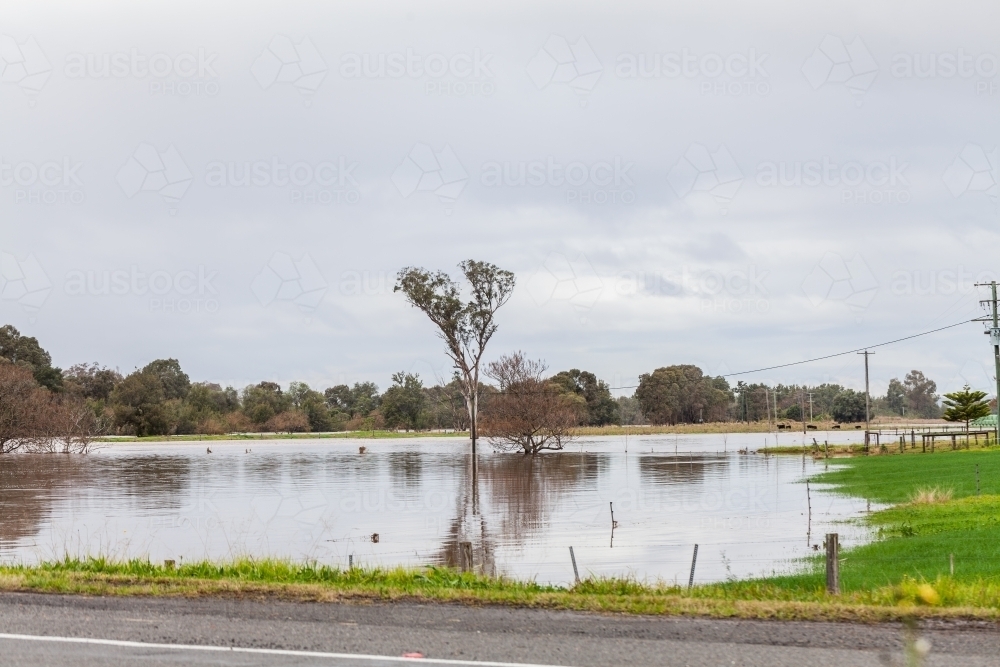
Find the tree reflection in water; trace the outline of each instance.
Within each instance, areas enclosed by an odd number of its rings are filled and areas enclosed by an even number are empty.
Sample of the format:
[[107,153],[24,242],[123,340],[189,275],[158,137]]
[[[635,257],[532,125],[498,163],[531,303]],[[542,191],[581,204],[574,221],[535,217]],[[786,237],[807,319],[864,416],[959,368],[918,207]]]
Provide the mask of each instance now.
[[112,495],[139,510],[158,510],[180,506],[190,483],[190,460],[186,457],[169,457],[147,456],[105,459],[89,455],[35,454],[4,455],[0,472],[0,546],[10,548],[38,535],[43,524],[49,519],[54,505],[70,496],[76,496],[76,503],[86,504],[91,494]]
[[598,476],[608,465],[608,454],[559,452],[531,457],[515,454],[498,454],[479,456],[475,471],[468,456],[463,470],[462,491],[456,503],[456,515],[451,521],[437,562],[456,569],[462,566],[461,542],[471,542],[475,571],[496,576],[495,551],[497,545],[518,547],[535,533],[546,528],[550,512],[565,494],[587,484],[596,485]]
[[641,478],[655,485],[666,484],[684,484],[699,483],[704,480],[708,472],[724,470],[729,464],[729,460],[725,455],[707,454],[680,454],[682,455],[657,456],[643,455],[639,457],[639,468]]

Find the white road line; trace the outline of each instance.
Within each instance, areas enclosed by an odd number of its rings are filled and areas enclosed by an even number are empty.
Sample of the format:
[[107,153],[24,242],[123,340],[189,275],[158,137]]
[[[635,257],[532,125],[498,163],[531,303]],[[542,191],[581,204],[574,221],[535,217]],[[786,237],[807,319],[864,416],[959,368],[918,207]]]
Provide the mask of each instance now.
[[151,643],[131,641],[75,637],[26,635],[20,634],[0,633],[0,639],[62,643],[71,643],[149,649],[161,649],[185,651],[206,651],[336,659],[455,665],[475,667],[561,667],[554,665],[482,661],[403,657],[374,655],[257,648],[202,645]]

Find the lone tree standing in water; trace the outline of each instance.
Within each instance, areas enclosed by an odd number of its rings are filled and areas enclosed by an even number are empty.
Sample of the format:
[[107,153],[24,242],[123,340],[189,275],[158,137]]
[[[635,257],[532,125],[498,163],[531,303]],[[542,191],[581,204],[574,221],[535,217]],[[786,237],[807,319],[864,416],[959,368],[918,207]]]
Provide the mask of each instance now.
[[458,265],[470,285],[471,297],[467,303],[462,301],[461,286],[442,271],[431,272],[421,268],[407,267],[399,271],[394,291],[402,291],[410,304],[424,312],[438,329],[438,335],[446,342],[446,352],[460,375],[459,380],[469,416],[472,453],[476,453],[480,366],[485,347],[497,329],[494,317],[496,312],[511,296],[515,283],[515,275],[490,263],[467,260]]

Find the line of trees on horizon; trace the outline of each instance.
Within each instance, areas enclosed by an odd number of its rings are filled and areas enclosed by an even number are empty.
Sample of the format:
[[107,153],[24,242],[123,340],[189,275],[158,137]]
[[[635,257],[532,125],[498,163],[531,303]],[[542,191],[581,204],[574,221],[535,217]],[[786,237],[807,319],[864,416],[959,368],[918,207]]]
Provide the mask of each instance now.
[[[459,378],[454,376],[448,383],[425,387],[419,375],[402,371],[392,375],[392,383],[384,392],[372,381],[338,385],[319,391],[302,382],[292,382],[286,387],[267,380],[239,389],[206,382],[193,382],[176,359],[157,359],[127,375],[95,363],[78,364],[64,370],[52,366],[51,357],[33,337],[22,336],[13,326],[0,327],[0,364],[18,368],[22,382],[26,377],[39,396],[88,407],[94,418],[94,433],[132,435],[219,434],[241,432],[317,432],[395,429],[418,430],[469,430],[469,420]],[[546,387],[562,396],[572,409],[575,424],[598,426],[621,423],[622,411],[633,420],[641,420],[627,400],[624,411],[611,394],[609,386],[592,373],[573,369],[546,378]],[[498,392],[493,386],[481,386],[484,402]],[[19,428],[12,418],[10,432],[17,433]]]
[[[291,382],[286,388],[268,380],[239,389],[206,382],[192,382],[176,359],[157,359],[127,375],[95,363],[75,365],[65,370],[51,366],[51,356],[32,338],[7,325],[0,328],[0,377],[0,399],[0,451],[4,451],[4,442],[17,442],[17,433],[44,434],[75,430],[85,440],[97,434],[137,435],[218,434],[241,432],[316,432],[396,429],[469,431],[469,417],[460,377],[428,387],[417,374],[402,372],[392,375],[392,383],[384,392],[373,382],[337,385],[320,391],[303,382]],[[809,387],[737,382],[734,387],[723,377],[709,377],[695,365],[672,365],[642,375],[633,396],[613,398],[609,385],[590,372],[576,369],[531,378],[534,393],[554,394],[559,400],[548,403],[560,412],[559,422],[574,426],[665,424],[810,418],[809,393],[812,397],[812,419],[850,423],[865,420],[865,394],[833,383]],[[942,416],[936,384],[915,369],[901,380],[891,379],[886,395],[872,398],[872,414],[934,418]],[[499,387],[484,383],[479,390],[487,413],[491,402],[510,419],[513,403],[499,399]],[[12,386],[18,385],[19,402],[11,402]],[[529,397],[518,404],[525,407],[538,399]],[[53,416],[47,422],[39,417],[45,413]]]

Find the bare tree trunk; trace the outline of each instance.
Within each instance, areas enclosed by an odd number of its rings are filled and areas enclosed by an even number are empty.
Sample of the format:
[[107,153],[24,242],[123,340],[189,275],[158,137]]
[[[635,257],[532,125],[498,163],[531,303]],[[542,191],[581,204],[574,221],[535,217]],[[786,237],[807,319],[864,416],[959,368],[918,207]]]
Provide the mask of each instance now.
[[472,385],[472,408],[470,418],[470,433],[472,445],[472,456],[475,457],[477,453],[477,442],[478,430],[477,426],[478,408],[478,372],[473,380]]

